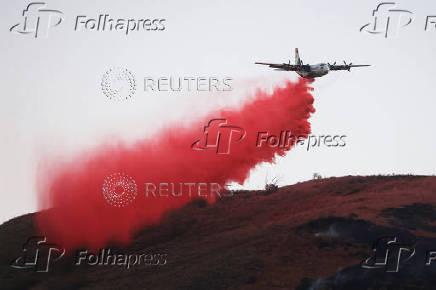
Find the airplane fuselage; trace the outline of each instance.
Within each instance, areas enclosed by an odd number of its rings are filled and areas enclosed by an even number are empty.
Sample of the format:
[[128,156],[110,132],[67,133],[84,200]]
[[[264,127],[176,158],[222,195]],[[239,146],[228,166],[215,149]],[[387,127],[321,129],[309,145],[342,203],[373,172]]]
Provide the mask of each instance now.
[[310,65],[308,70],[300,70],[296,71],[297,74],[304,78],[310,79],[318,77],[321,77],[329,73],[329,65],[325,63],[318,63],[320,64]]
[[365,67],[370,65],[354,65],[351,63],[347,64],[344,60],[344,64],[336,65],[336,61],[332,64],[328,63],[320,63],[312,65],[304,64],[300,58],[298,48],[295,48],[295,60],[294,64],[291,64],[291,60],[287,63],[274,63],[256,62],[254,64],[267,65],[275,70],[280,71],[294,71],[303,78],[310,79],[321,77],[327,75],[331,71],[350,71],[351,68],[356,67]]

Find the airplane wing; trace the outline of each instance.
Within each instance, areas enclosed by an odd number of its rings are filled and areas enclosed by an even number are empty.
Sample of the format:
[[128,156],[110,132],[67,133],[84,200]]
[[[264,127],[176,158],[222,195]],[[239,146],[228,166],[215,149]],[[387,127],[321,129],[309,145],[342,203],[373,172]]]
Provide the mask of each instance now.
[[330,70],[346,70],[351,71],[349,70],[353,67],[366,67],[371,65],[355,65],[349,64],[345,64],[343,65],[329,65]]
[[310,69],[308,65],[296,65],[284,63],[280,64],[269,63],[255,62],[255,64],[266,65],[276,70],[285,71],[298,71]]

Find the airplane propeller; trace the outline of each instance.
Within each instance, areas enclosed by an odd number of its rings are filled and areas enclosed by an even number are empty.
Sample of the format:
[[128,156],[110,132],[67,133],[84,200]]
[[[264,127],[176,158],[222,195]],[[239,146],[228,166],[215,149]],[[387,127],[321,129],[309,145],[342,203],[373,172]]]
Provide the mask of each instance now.
[[[344,65],[347,70],[350,71],[351,67],[353,64],[351,61],[349,64],[344,60],[343,61]],[[336,64],[336,60],[333,64],[327,63],[330,67],[335,66]]]
[[343,63],[344,61],[345,66],[349,66],[348,69],[349,73],[350,72],[350,68],[352,67],[349,67],[353,64],[352,63],[351,61],[348,65],[344,59]]

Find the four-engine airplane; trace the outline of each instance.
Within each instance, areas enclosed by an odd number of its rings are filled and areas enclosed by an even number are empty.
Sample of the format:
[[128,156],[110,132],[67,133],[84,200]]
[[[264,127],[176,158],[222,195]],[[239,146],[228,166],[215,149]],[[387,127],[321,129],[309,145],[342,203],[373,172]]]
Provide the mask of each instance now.
[[295,48],[295,64],[291,64],[290,61],[287,63],[278,64],[270,63],[255,62],[255,64],[267,65],[272,68],[279,71],[295,71],[299,75],[304,78],[310,79],[323,76],[329,73],[329,71],[346,70],[350,71],[351,67],[360,67],[371,66],[369,65],[354,65],[351,63],[347,64],[344,60],[344,65],[336,65],[336,61],[332,64],[328,63],[321,63],[313,65],[304,64],[300,58],[298,48]]

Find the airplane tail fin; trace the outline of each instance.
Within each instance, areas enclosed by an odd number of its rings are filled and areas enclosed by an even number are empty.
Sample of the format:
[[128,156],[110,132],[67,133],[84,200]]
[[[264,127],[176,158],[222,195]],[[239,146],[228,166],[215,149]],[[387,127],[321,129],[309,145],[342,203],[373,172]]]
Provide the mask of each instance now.
[[295,64],[298,65],[303,65],[303,63],[300,58],[298,48],[295,48]]

